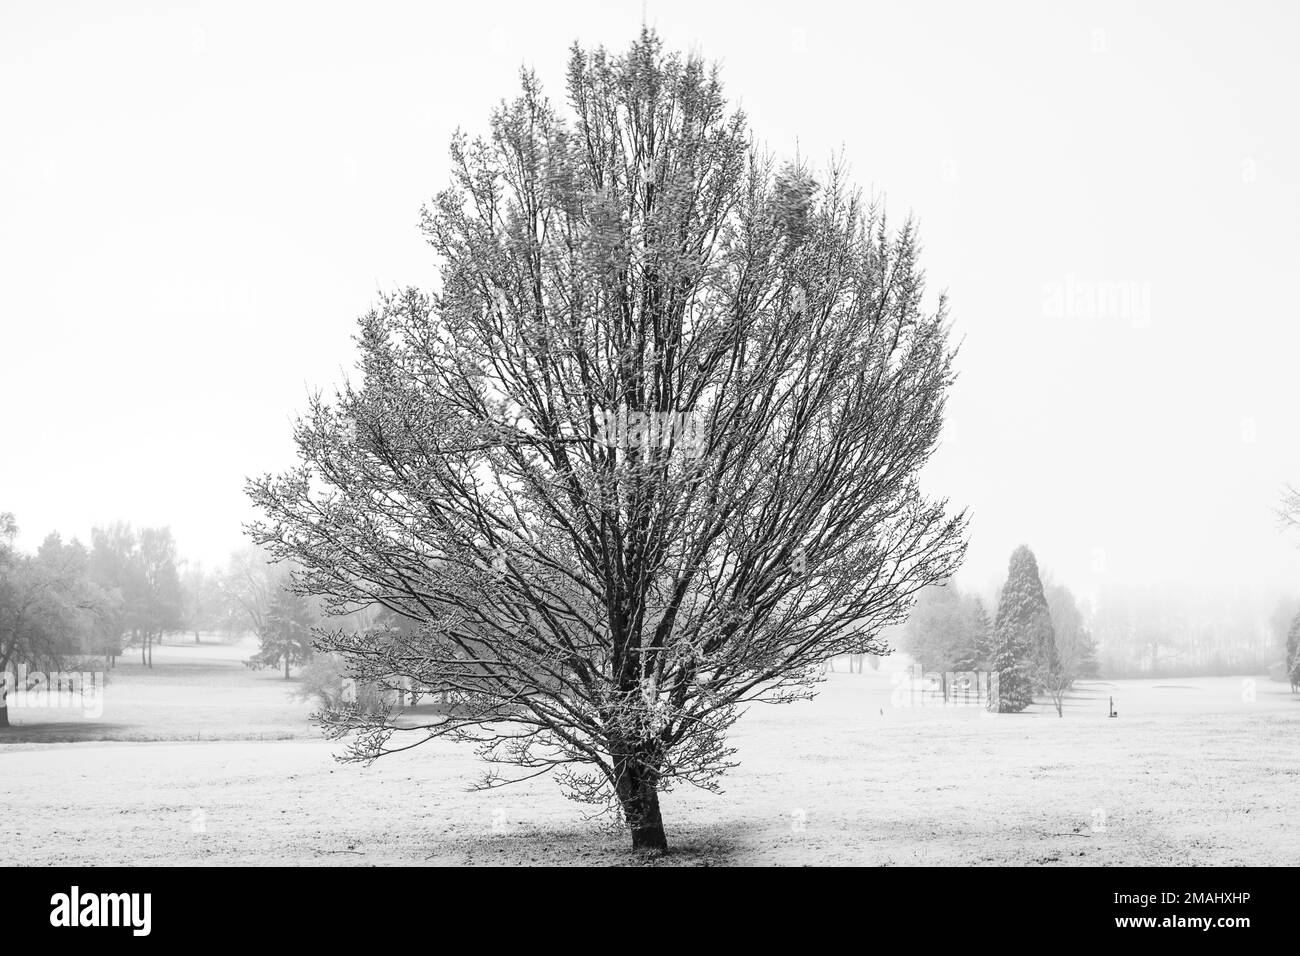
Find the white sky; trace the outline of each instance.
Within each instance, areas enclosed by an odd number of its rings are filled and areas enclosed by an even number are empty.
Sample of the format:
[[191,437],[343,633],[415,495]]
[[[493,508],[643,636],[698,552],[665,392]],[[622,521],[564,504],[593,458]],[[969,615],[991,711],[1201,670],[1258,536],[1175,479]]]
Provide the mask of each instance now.
[[[1300,592],[1300,552],[1281,536],[1271,512],[1285,480],[1300,481],[1295,273],[1300,261],[1300,137],[1295,120],[1300,6],[1281,4],[818,3],[717,4],[648,1],[645,14],[671,44],[722,61],[726,85],[772,150],[823,159],[842,147],[863,187],[886,193],[892,214],[919,216],[932,288],[947,288],[963,347],[947,442],[930,470],[930,487],[975,512],[966,582],[985,589],[1003,574],[1011,548],[1025,540],[1055,577],[1086,592],[1109,579],[1233,592],[1262,583]],[[241,544],[244,476],[290,463],[289,423],[312,385],[332,384],[352,362],[352,323],[383,288],[432,282],[433,261],[416,228],[419,205],[446,183],[446,144],[456,126],[482,131],[492,103],[515,92],[519,63],[535,65],[557,101],[570,42],[625,47],[640,26],[642,3],[351,4],[3,3],[0,20],[0,509],[16,511],[29,548],[52,528],[76,536],[113,519],[172,524],[184,553],[213,563]],[[1136,294],[1090,307],[1086,294],[1104,288]]]

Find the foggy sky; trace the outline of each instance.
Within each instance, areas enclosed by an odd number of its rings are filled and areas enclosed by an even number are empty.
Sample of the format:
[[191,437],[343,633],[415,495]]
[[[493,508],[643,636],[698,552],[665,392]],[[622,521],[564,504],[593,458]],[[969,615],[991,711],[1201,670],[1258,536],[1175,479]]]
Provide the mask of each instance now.
[[[945,442],[926,474],[927,486],[975,515],[964,581],[985,590],[1003,576],[1013,546],[1028,542],[1053,577],[1085,592],[1115,581],[1237,594],[1263,587],[1300,592],[1300,554],[1271,515],[1285,481],[1300,482],[1295,271],[1300,261],[1300,134],[1293,119],[1299,13],[1283,4],[953,4],[711,4],[651,1],[644,10],[670,46],[721,61],[727,92],[747,110],[754,134],[775,152],[823,163],[841,149],[863,189],[885,197],[891,217],[918,216],[932,292],[946,289],[961,350]],[[352,324],[383,289],[433,283],[434,262],[417,229],[419,206],[447,183],[446,146],[455,127],[484,131],[492,104],[515,93],[520,62],[534,66],[557,101],[570,42],[624,48],[639,28],[643,4],[322,5],[195,4],[167,13],[160,4],[48,4],[8,0],[0,11],[0,411],[0,509],[16,512],[28,548],[51,529],[86,538],[96,522],[171,523],[183,554],[213,564],[242,543],[243,477],[291,464],[290,423],[312,387],[333,384],[353,362]]]

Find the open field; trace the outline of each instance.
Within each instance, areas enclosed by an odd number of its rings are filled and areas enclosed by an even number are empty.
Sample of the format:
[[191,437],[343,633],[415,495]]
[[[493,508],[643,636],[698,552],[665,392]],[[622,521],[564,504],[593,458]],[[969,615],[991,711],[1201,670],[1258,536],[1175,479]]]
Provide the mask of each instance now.
[[256,652],[255,643],[206,640],[198,644],[175,636],[153,650],[153,670],[140,665],[138,648],[129,649],[108,674],[101,717],[89,720],[75,709],[44,710],[10,708],[11,730],[0,730],[0,742],[157,741],[279,739],[295,738],[320,739],[307,719],[313,705],[291,698],[290,691],[298,686],[296,681],[286,681],[277,669],[250,670],[242,662]]
[[[661,864],[1299,864],[1300,845],[1300,703],[1283,684],[1239,678],[1093,682],[1080,686],[1060,719],[1043,707],[1022,715],[990,716],[973,709],[892,706],[890,673],[830,674],[817,701],[751,710],[733,731],[741,765],[728,775],[722,796],[681,789],[666,796],[663,811],[674,851]],[[153,674],[124,659],[111,679],[102,720],[15,711],[16,728],[0,733],[0,834],[14,864],[212,863],[217,864],[623,863],[629,860],[622,834],[605,832],[545,778],[490,793],[470,793],[479,769],[470,751],[437,742],[365,767],[339,764],[305,718],[311,705],[288,698],[288,686],[273,672],[249,672],[239,663],[248,647],[180,644],[157,649]],[[1105,717],[1112,694],[1121,717]]]

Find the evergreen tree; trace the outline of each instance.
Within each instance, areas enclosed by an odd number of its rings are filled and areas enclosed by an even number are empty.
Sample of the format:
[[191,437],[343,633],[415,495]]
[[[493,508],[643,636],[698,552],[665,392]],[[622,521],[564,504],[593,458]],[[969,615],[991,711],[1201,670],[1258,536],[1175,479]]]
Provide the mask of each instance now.
[[1035,557],[1028,547],[1021,545],[1011,556],[1007,581],[1002,590],[995,623],[993,670],[997,673],[999,682],[996,706],[999,713],[1019,712],[1031,703],[1034,690],[1033,673],[1041,667],[1053,672],[1058,668],[1055,641],[1050,612],[1044,595]]
[[989,707],[999,713],[1015,713],[1021,711],[1032,702],[1032,679],[1027,648],[1020,644],[1018,635],[1014,630],[995,628],[993,654],[989,667],[998,679],[997,695],[989,701]]
[[261,646],[259,653],[245,663],[254,670],[267,666],[282,666],[285,680],[289,679],[291,665],[302,664],[310,660],[313,653],[311,629],[317,618],[311,605],[305,597],[284,587],[273,597],[263,624],[258,632]]

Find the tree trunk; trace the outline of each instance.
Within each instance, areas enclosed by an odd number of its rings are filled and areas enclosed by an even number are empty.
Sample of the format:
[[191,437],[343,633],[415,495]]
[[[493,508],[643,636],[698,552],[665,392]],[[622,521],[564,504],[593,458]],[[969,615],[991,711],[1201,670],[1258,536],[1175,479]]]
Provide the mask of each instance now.
[[283,656],[284,664],[284,680],[290,680],[290,658],[288,652]]
[[618,781],[616,791],[632,840],[633,850],[667,850],[667,843],[661,815],[655,777],[636,756],[615,758],[615,771]]
[[8,711],[7,699],[0,701],[0,728],[10,726]]
[[196,644],[200,643],[200,634],[197,629],[194,633],[194,641]]

